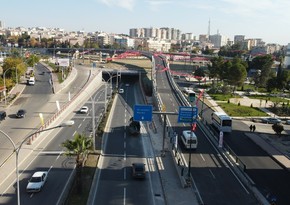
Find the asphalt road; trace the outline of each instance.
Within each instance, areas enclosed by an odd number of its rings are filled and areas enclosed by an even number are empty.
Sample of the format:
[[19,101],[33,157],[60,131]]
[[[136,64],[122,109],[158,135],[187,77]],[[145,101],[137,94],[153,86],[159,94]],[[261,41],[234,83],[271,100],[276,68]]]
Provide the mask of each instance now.
[[[224,143],[231,148],[232,151],[239,160],[239,162],[245,170],[245,174],[251,179],[250,185],[253,181],[253,187],[256,187],[265,198],[266,198],[269,193],[276,196],[277,200],[277,204],[289,204],[290,196],[287,191],[290,187],[289,183],[290,177],[289,171],[280,166],[276,161],[263,150],[248,138],[245,133],[249,132],[249,126],[241,120],[233,120],[233,129],[232,133],[224,136]],[[211,117],[212,109],[205,105],[204,106],[203,117],[207,122],[209,129],[214,130],[210,125],[211,123]],[[263,133],[271,133],[273,132],[270,124],[255,123]],[[218,138],[218,132],[215,132],[216,138]],[[199,103],[199,108],[201,111],[201,103]],[[185,85],[181,83],[180,85]]]
[[[36,131],[40,126],[39,113],[43,114],[45,120],[49,119],[57,110],[56,101],[59,101],[61,106],[68,102],[68,92],[74,97],[78,90],[82,89],[88,79],[90,73],[90,69],[83,67],[77,68],[81,71],[74,81],[74,82],[61,92],[57,94],[53,94],[49,83],[50,75],[48,70],[41,65],[37,65],[35,74],[36,76],[36,82],[34,86],[27,86],[23,93],[7,111],[8,117],[2,124],[1,129],[9,135],[16,145],[31,133]],[[27,196],[25,189],[28,180],[33,172],[41,169],[50,170],[49,180],[44,189],[53,190],[63,190],[74,165],[72,162],[65,157],[60,155],[62,148],[60,145],[65,139],[72,138],[74,131],[78,130],[78,132],[91,134],[88,128],[90,128],[92,121],[90,116],[86,116],[76,114],[77,108],[70,116],[76,115],[75,124],[79,126],[75,130],[71,129],[70,131],[61,133],[54,138],[46,137],[38,148],[34,150],[31,155],[23,156],[28,147],[23,146],[19,153],[21,160],[19,163],[20,181],[20,185],[21,201],[25,204],[37,204],[41,201],[45,204],[55,204],[63,192],[54,192],[48,195],[45,191],[40,194],[35,194]],[[6,169],[1,171],[1,182],[0,191],[1,195],[0,204],[7,204],[16,203],[15,176],[15,172],[11,171],[7,176],[2,175],[7,172],[7,168],[15,171],[15,166],[11,167],[6,167],[6,162],[0,169]],[[5,143],[1,143],[1,158],[3,162],[8,155],[12,153],[12,146],[6,138],[2,139]],[[14,113],[21,108],[27,110],[27,114],[24,118],[16,119]],[[104,103],[99,103],[96,107],[96,112],[100,113],[103,109]],[[97,99],[104,101],[104,91],[98,93],[101,97]],[[81,105],[84,99],[81,99],[76,102]],[[8,161],[15,161],[14,156]],[[55,175],[55,171],[61,173]],[[11,147],[11,153],[10,151],[7,147]],[[55,179],[57,183],[52,183]],[[51,199],[50,195],[55,195]]]
[[[130,83],[130,86],[124,88],[124,94],[118,94],[115,106],[113,110],[110,128],[105,136],[106,139],[103,156],[100,160],[102,161],[98,177],[98,187],[94,197],[95,202],[99,204],[146,204],[155,204],[155,193],[161,192],[160,184],[158,174],[154,168],[151,161],[153,158],[153,151],[145,130],[143,130],[141,136],[131,136],[127,133],[126,128],[129,120],[133,114],[133,105],[142,102],[137,100],[140,99],[140,93],[137,84]],[[132,171],[131,164],[135,162],[143,162],[146,166],[146,180],[140,180],[132,178]]]
[[[257,201],[254,196],[240,181],[231,169],[229,165],[220,155],[217,149],[208,141],[206,136],[197,128],[196,134],[198,138],[198,147],[196,151],[192,152],[185,150],[180,145],[180,150],[182,150],[186,163],[189,163],[189,156],[191,153],[191,175],[195,183],[194,189],[199,196],[199,199],[202,204],[218,204],[222,205],[227,204],[257,204]],[[180,105],[169,84],[165,72],[160,71],[156,73],[157,85],[157,90],[162,100],[162,102],[165,106],[167,112],[178,112],[178,108]],[[190,129],[190,124],[177,123],[177,116],[168,116],[170,123],[170,125],[180,137],[182,130]],[[186,169],[184,174],[188,174]]]

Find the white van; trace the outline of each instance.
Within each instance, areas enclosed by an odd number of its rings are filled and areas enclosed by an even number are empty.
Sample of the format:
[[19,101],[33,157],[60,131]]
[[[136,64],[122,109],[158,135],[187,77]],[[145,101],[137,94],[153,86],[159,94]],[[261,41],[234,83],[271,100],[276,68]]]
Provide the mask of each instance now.
[[190,130],[185,130],[182,132],[181,139],[181,140],[184,145],[186,149],[196,149],[198,144],[197,135],[196,137],[195,133]]

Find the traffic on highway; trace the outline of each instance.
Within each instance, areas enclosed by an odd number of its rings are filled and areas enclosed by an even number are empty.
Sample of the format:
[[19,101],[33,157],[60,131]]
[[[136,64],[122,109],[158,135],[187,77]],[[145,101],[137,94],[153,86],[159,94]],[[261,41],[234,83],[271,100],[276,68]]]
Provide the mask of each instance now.
[[[76,174],[76,156],[67,156],[62,145],[65,140],[73,139],[77,132],[93,139],[94,150],[98,145],[100,150],[98,163],[87,204],[168,204],[170,198],[164,187],[168,179],[162,178],[163,169],[158,157],[169,159],[174,163],[175,176],[183,189],[190,190],[196,200],[193,204],[208,204],[223,205],[227,204],[246,205],[265,204],[269,202],[269,194],[275,196],[280,204],[287,204],[290,200],[288,193],[290,177],[288,171],[249,138],[249,124],[243,120],[230,118],[215,111],[210,105],[202,103],[192,103],[188,93],[182,92],[185,86],[193,86],[178,78],[172,77],[169,71],[163,68],[167,66],[163,56],[155,55],[152,63],[155,72],[150,75],[153,79],[153,98],[146,97],[138,75],[114,70],[94,69],[83,64],[75,66],[75,75],[71,75],[66,86],[59,85],[58,89],[52,89],[52,72],[42,63],[36,64],[35,83],[28,85],[24,82],[21,94],[5,111],[1,125],[0,152],[1,171],[0,182],[0,204],[64,204],[69,193]],[[154,109],[152,121],[134,121],[134,105],[144,105],[148,102],[152,104]],[[180,107],[194,107],[202,113],[197,119],[196,128],[190,123],[179,122]],[[103,117],[107,115],[107,121],[100,142],[96,142],[96,130]],[[158,134],[163,150],[157,149],[152,136],[153,132]],[[268,118],[260,129],[269,130],[273,119]],[[155,123],[164,125],[163,129],[154,129]],[[110,102],[111,108],[108,113],[104,112]],[[66,126],[64,122],[73,122]]]

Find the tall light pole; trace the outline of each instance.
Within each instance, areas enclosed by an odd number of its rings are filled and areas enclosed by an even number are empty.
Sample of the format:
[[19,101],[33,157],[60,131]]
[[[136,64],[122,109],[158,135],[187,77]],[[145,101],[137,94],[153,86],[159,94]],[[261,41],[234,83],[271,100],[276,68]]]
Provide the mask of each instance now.
[[16,146],[12,139],[6,133],[1,130],[0,131],[12,144],[14,149],[13,153],[14,151],[16,154],[16,171],[17,189],[17,204],[20,205],[20,194],[19,177],[19,170],[18,166],[19,162],[19,153],[21,148],[24,143],[25,142],[31,137],[36,134],[47,131],[58,128],[64,127],[68,127],[73,125],[74,123],[74,121],[66,121],[57,126],[53,127],[47,129],[39,130],[29,135],[23,139],[23,140],[17,148]]

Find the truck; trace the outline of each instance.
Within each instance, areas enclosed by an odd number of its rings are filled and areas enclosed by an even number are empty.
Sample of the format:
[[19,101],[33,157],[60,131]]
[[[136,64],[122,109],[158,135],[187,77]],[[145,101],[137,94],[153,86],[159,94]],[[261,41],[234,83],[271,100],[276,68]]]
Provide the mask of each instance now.
[[139,121],[134,121],[133,117],[131,117],[129,121],[128,131],[130,135],[135,136],[139,135],[140,134],[140,130],[141,126]]

